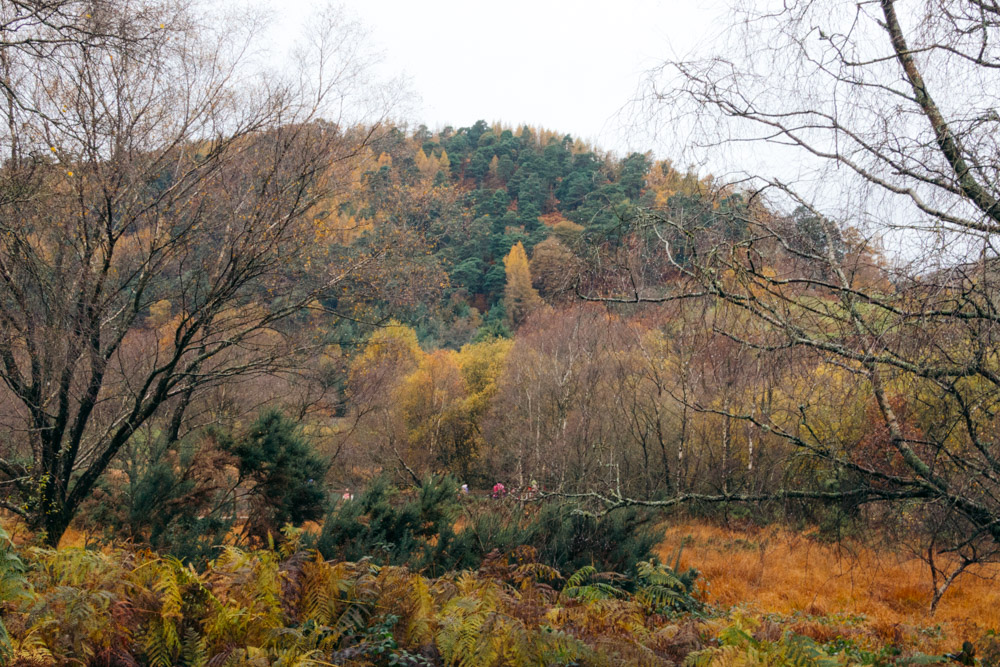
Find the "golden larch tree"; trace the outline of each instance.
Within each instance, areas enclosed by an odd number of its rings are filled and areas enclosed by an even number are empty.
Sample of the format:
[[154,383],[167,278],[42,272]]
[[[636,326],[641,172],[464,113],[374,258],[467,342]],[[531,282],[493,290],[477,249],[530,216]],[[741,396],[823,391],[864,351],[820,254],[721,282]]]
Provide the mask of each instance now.
[[518,241],[504,259],[506,282],[504,304],[508,319],[512,326],[516,326],[523,322],[527,315],[544,303],[538,292],[533,286],[527,255],[522,243]]

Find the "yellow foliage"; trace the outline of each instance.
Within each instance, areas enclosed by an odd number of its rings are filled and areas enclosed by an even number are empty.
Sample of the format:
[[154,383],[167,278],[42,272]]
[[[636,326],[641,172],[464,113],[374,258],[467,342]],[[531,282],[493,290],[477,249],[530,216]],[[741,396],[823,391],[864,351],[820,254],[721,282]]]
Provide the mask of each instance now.
[[652,194],[655,206],[661,208],[666,207],[670,198],[675,195],[696,195],[710,191],[712,180],[711,176],[701,179],[692,171],[681,173],[675,169],[670,161],[662,161],[654,164],[646,176],[647,192]]
[[415,367],[424,354],[420,347],[415,331],[411,328],[401,324],[395,320],[390,320],[386,325],[375,330],[368,340],[363,351],[354,360],[352,364],[352,374],[380,362],[390,360],[401,365],[400,370]]
[[400,401],[407,423],[411,425],[411,430],[421,433],[426,429],[433,429],[447,419],[455,404],[461,402],[464,397],[465,389],[456,358],[456,353],[451,350],[437,350],[422,357],[413,373],[406,377],[400,389]]
[[161,326],[169,320],[172,306],[169,300],[163,299],[152,304],[149,309],[150,313],[150,323],[155,327]]
[[458,353],[450,350],[438,350],[423,357],[415,371],[405,378],[398,391],[397,403],[402,412],[412,450],[406,458],[410,461],[411,469],[415,465],[421,468],[423,473],[434,471],[441,465],[453,470],[466,471],[479,443],[478,430],[475,426],[476,415],[475,408],[482,403],[472,400],[458,362]]
[[543,304],[542,299],[533,285],[527,255],[522,243],[518,242],[512,248],[504,260],[506,283],[504,295],[504,304],[508,318],[515,326],[523,322],[529,313]]
[[457,361],[470,394],[483,396],[485,401],[494,394],[507,357],[514,344],[512,339],[494,339],[467,344],[461,348],[457,355]]
[[439,160],[432,157],[428,157],[421,148],[419,149],[415,157],[415,164],[423,179],[427,181],[433,180],[434,176],[437,174],[441,167]]

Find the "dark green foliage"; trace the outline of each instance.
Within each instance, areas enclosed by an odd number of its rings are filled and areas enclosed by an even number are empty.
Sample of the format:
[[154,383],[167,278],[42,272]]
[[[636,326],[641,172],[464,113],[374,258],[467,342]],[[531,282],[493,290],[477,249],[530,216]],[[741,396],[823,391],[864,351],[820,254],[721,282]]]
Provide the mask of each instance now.
[[637,153],[633,153],[622,161],[621,170],[619,181],[626,197],[634,201],[638,200],[645,186],[646,175],[651,165],[647,156]]
[[[472,145],[478,145],[480,142],[480,137],[485,133],[489,132],[489,124],[484,120],[477,120],[472,127],[467,129],[469,139]],[[460,133],[463,130],[459,130]]]
[[182,441],[169,443],[156,440],[149,444],[137,438],[123,461],[122,482],[105,481],[91,503],[84,509],[83,520],[91,527],[100,528],[107,539],[123,538],[200,566],[212,557],[244,513],[244,535],[263,543],[288,523],[296,525],[322,517],[325,501],[324,478],[329,465],[315,454],[299,431],[296,423],[273,409],[261,414],[244,435],[237,437],[216,430],[192,435]]
[[[437,574],[453,570],[476,567],[491,552],[510,553],[520,547],[531,547],[537,555],[538,562],[561,570],[576,570],[585,566],[596,566],[599,570],[620,572],[634,579],[638,562],[650,560],[657,538],[642,514],[632,509],[597,518],[579,513],[575,505],[555,502],[524,506],[515,501],[488,501],[468,499],[460,505],[457,482],[447,477],[426,480],[416,494],[393,489],[385,479],[376,480],[356,499],[338,504],[328,515],[315,546],[327,558],[353,560],[369,557],[379,564],[402,565]],[[463,530],[456,531],[455,524],[463,509],[469,525]]]
[[484,276],[484,263],[479,257],[470,257],[454,267],[450,273],[450,279],[453,286],[465,288],[469,294],[473,294],[478,293]]
[[465,170],[466,177],[475,179],[477,183],[481,182],[488,172],[490,162],[493,156],[493,151],[488,148],[484,147],[478,149],[474,152],[470,161]]
[[475,342],[497,338],[511,338],[511,332],[506,323],[506,310],[502,300],[498,300],[488,312],[481,326],[476,333],[473,340]]
[[840,227],[833,221],[821,218],[805,207],[799,206],[792,212],[789,222],[792,227],[790,237],[792,242],[798,250],[814,255],[826,256],[828,252],[832,252],[837,261],[842,261],[847,251],[847,246],[842,235]]
[[106,539],[122,538],[136,544],[144,544],[162,553],[168,553],[190,563],[205,564],[236,522],[236,510],[230,490],[235,480],[227,479],[224,469],[233,462],[230,457],[216,448],[216,441],[212,434],[193,434],[177,442],[167,442],[160,437],[148,442],[138,437],[132,442],[122,462],[124,483],[113,483],[108,479],[103,481],[93,499],[83,509],[80,516],[86,526],[100,529]]
[[342,650],[333,657],[338,660],[344,654],[351,656],[363,657],[368,665],[392,667],[398,666],[417,667],[431,667],[434,663],[423,656],[401,648],[393,633],[393,628],[399,624],[400,616],[393,614],[386,614],[374,617],[360,635],[356,644],[348,649]]
[[443,141],[444,147],[450,157],[453,173],[456,173],[455,167],[461,164],[472,145],[465,133],[457,133]]
[[176,467],[167,456],[160,454],[137,480],[129,495],[130,502],[127,508],[127,520],[131,535],[138,536],[148,530],[148,539],[151,546],[157,548],[189,541],[181,535],[187,534],[220,535],[229,528],[230,523],[214,517],[199,519],[197,515],[206,512],[212,503],[212,488],[199,488],[198,480],[188,473],[194,454],[192,447],[182,445],[179,448]]
[[236,441],[225,441],[224,447],[237,457],[240,479],[250,487],[250,517],[247,523],[247,534],[264,539],[269,531],[274,534],[286,523],[298,524],[321,517],[325,498],[323,483],[329,464],[316,455],[298,429],[297,424],[276,410],[268,410],[260,415],[245,435]]
[[507,501],[495,501],[475,517],[474,524],[470,529],[476,534],[477,544],[484,553],[497,549],[503,552],[508,552],[519,546],[532,546],[536,551],[539,562],[561,570],[574,571],[586,566],[593,566],[602,571],[612,571],[634,576],[638,562],[650,559],[658,540],[643,514],[633,509],[616,512],[600,517],[581,513],[575,503],[547,502],[532,508],[529,517],[521,516],[520,504],[510,500],[511,507],[505,507]]
[[498,176],[504,183],[508,183],[510,179],[514,174],[517,168],[514,161],[510,155],[501,155],[498,160],[498,167],[497,172]]
[[[506,274],[502,263],[497,263],[490,267],[483,278],[482,284],[483,292],[487,295],[490,302],[497,301],[503,294],[504,288],[506,284]],[[509,253],[509,245],[507,250]]]
[[531,175],[520,187],[517,195],[519,211],[523,212],[527,210],[529,205],[533,205],[535,209],[540,212],[547,197],[547,193],[545,184],[541,176],[537,173]]
[[563,206],[564,210],[569,211],[575,210],[584,200],[588,194],[592,191],[593,181],[592,175],[584,171],[576,171],[562,181],[559,189],[556,194]]
[[622,227],[622,216],[616,213],[619,205],[626,203],[627,199],[621,186],[617,184],[605,184],[593,190],[584,197],[579,207],[566,215],[569,219],[590,229],[605,237],[610,237]]
[[[418,128],[409,139],[397,130],[378,146],[392,157],[391,166],[382,166],[363,175],[365,205],[350,212],[361,217],[379,217],[428,235],[428,246],[402,244],[394,250],[405,262],[437,262],[447,275],[451,288],[461,289],[469,305],[484,313],[502,296],[504,281],[502,260],[516,243],[521,242],[530,254],[534,246],[554,233],[548,214],[558,214],[585,227],[587,239],[620,246],[634,208],[641,203],[651,159],[642,154],[633,154],[622,160],[581,150],[570,136],[547,138],[543,143],[529,130],[501,130],[498,135],[484,120],[465,128],[444,128],[435,139]],[[367,319],[375,321],[393,318],[414,328],[437,332],[435,340],[446,340],[443,304],[453,294],[447,287],[434,297],[436,302],[424,294],[422,311],[409,303],[393,301],[392,294],[404,291],[381,284],[384,291],[364,304]],[[434,178],[435,193],[427,194],[425,186],[410,188],[420,180],[413,157],[418,150],[436,159],[446,150],[451,169],[438,172]],[[350,284],[347,293],[364,293]],[[347,312],[348,304],[344,302],[341,312]]]
[[634,510],[628,510],[612,513],[598,518],[578,513],[573,506],[562,504],[545,504],[534,526],[532,538],[543,560],[560,569],[574,569],[587,564],[598,565],[601,569],[624,573],[633,573],[637,562],[650,558],[658,539],[639,512]]
[[[492,256],[498,259],[491,269],[498,268],[498,275],[502,275],[506,281],[504,268],[502,262],[502,258],[508,254],[511,248],[515,245],[518,240],[522,240],[518,234],[514,233],[494,234],[491,241],[490,248]],[[493,286],[496,281],[488,277],[484,281],[484,287]],[[508,221],[504,220],[504,227],[507,228]]]
[[458,485],[453,479],[445,477],[426,480],[415,497],[407,495],[392,487],[386,479],[379,479],[370,484],[358,498],[339,503],[328,514],[315,546],[325,558],[354,561],[369,558],[379,564],[408,565],[412,568],[439,574],[450,570],[467,568],[478,564],[468,535],[455,534],[453,525],[459,514]]

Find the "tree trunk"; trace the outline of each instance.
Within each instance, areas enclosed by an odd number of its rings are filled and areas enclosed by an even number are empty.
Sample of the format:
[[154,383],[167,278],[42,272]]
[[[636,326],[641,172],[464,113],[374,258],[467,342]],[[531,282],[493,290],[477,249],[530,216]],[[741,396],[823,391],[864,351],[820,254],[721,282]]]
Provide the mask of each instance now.
[[45,545],[51,548],[57,548],[70,523],[71,515],[63,508],[51,509],[40,516],[37,520],[37,525],[33,526],[37,529],[44,531],[44,541]]

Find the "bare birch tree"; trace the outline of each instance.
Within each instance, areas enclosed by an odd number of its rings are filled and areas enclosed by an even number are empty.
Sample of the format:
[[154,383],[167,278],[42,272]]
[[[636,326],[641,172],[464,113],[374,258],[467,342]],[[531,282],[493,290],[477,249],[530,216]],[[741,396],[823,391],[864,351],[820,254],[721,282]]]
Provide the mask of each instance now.
[[[851,485],[828,488],[794,486],[795,479],[759,494],[680,495],[659,502],[611,495],[598,498],[608,507],[635,504],[670,505],[694,499],[725,501],[792,497],[873,503],[910,522],[924,518],[930,531],[936,602],[952,579],[932,551],[961,568],[996,556],[1000,542],[1000,379],[997,296],[1000,177],[1000,5],[991,0],[795,0],[737,5],[733,27],[707,57],[666,62],[652,74],[644,104],[661,134],[673,134],[715,172],[730,171],[699,201],[676,201],[635,221],[635,235],[645,241],[650,264],[669,267],[669,280],[649,280],[650,272],[635,271],[622,292],[584,295],[617,301],[660,302],[703,295],[712,302],[712,325],[718,335],[769,355],[775,364],[799,364],[815,373],[825,367],[849,373],[872,406],[867,435],[841,438],[817,426],[825,406],[808,403],[770,413],[695,406],[745,423],[761,436],[782,438],[799,453],[855,481]],[[734,174],[733,163],[748,165]]]

